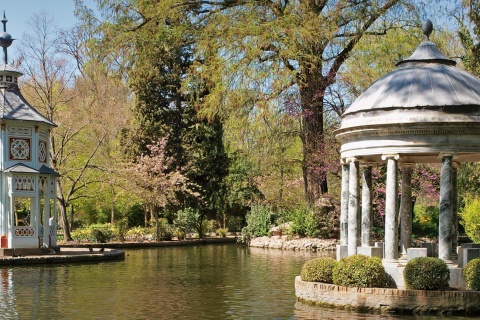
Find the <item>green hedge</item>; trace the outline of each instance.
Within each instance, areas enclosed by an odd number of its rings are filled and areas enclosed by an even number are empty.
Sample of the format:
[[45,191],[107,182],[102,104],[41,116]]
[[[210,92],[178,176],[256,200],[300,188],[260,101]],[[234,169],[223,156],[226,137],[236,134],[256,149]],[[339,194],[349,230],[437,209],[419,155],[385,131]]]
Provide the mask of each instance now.
[[304,281],[312,282],[333,283],[333,277],[332,279],[333,271],[334,267],[337,265],[337,261],[331,258],[324,257],[322,258],[318,258],[307,261],[302,268],[301,273],[301,279]]
[[342,258],[334,269],[333,272],[333,280],[334,284],[349,287],[383,287],[387,286],[389,278],[383,266],[380,258],[361,255],[354,255],[348,257]]
[[465,281],[467,289],[471,290],[480,291],[480,258],[476,258],[468,262],[468,263],[465,267],[462,273],[462,275]]
[[428,257],[418,257],[409,261],[405,267],[404,272],[404,280],[407,289],[420,290],[443,290],[449,288],[450,273],[447,264],[442,260],[438,258]]

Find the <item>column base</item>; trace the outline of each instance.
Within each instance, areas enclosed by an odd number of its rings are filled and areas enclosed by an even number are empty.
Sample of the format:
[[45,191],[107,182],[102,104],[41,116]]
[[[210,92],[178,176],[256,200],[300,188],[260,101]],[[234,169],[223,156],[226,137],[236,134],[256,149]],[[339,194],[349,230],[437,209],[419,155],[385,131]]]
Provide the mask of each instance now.
[[338,261],[343,258],[348,256],[348,245],[337,245],[336,248],[336,257],[337,261]]
[[357,254],[360,254],[373,257],[377,257],[381,259],[383,258],[383,248],[371,246],[360,246],[362,247],[357,247]]

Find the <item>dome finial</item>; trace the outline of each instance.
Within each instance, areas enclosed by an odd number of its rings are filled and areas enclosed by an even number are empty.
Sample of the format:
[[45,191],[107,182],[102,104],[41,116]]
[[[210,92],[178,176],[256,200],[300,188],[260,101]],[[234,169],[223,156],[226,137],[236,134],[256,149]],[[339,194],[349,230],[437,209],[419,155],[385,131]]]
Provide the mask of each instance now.
[[433,24],[428,18],[427,21],[426,19],[422,25],[422,30],[427,39],[428,41],[430,36],[433,30]]

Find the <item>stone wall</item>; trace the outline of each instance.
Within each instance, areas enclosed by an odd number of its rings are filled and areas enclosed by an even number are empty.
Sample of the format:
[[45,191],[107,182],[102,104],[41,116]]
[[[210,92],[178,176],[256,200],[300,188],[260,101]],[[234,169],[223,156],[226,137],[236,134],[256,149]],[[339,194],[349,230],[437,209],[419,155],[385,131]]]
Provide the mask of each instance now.
[[336,246],[339,242],[335,239],[302,238],[293,238],[289,236],[265,236],[263,237],[259,237],[252,239],[249,245],[252,247],[269,248],[287,250],[301,250],[324,251],[332,251],[336,250]]
[[480,291],[464,291],[460,290],[448,291],[438,291],[408,290],[385,288],[351,288],[329,284],[302,281],[299,275],[295,280],[295,292],[298,301],[312,303],[321,306],[332,306],[363,311],[371,311],[426,314],[427,313],[452,314],[480,314]]

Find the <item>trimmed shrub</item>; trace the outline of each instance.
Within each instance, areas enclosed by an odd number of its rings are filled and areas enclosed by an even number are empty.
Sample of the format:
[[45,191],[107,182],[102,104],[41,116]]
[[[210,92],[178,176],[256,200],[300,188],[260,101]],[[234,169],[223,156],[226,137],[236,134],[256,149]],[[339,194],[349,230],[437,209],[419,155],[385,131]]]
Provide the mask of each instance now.
[[322,258],[318,258],[307,261],[302,268],[301,273],[301,278],[303,281],[316,282],[329,283],[329,284],[333,283],[333,277],[332,279],[333,271],[334,267],[337,265],[337,261],[331,258],[324,257]]
[[363,255],[354,255],[348,257],[342,258],[334,269],[333,272],[333,283],[337,285],[349,287],[386,287],[388,282],[388,276],[383,266],[380,258],[376,257],[371,257]]
[[476,258],[468,262],[468,263],[465,267],[462,273],[462,275],[465,281],[467,289],[471,290],[480,291],[480,258]]
[[443,290],[449,288],[450,273],[447,264],[439,258],[429,257],[418,257],[409,261],[405,267],[404,272],[404,280],[407,289],[420,290]]

